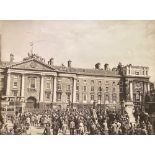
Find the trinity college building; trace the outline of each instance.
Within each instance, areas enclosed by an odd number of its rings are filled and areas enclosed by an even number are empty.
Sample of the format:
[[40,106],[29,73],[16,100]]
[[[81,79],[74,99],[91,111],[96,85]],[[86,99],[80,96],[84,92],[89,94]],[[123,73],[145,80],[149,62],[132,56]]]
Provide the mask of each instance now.
[[25,58],[20,62],[14,62],[14,55],[10,53],[10,61],[5,62],[1,60],[0,69],[0,82],[1,102],[1,106],[3,107],[7,106],[7,108],[13,107],[17,110],[46,109],[52,107],[66,108],[71,102],[74,106],[85,105],[91,105],[95,102],[100,105],[113,106],[120,106],[122,101],[127,102],[131,102],[135,104],[143,104],[145,100],[146,95],[150,92],[150,85],[148,72],[149,68],[142,66],[134,66],[130,64],[125,66],[120,63],[118,65],[116,68],[110,69],[108,64],[105,64],[102,68],[100,63],[95,64],[92,68],[88,69],[84,68],[74,68],[71,61],[68,61],[66,66],[63,65],[59,66],[54,65],[54,60],[52,57],[47,64],[43,58],[35,54],[31,53]]

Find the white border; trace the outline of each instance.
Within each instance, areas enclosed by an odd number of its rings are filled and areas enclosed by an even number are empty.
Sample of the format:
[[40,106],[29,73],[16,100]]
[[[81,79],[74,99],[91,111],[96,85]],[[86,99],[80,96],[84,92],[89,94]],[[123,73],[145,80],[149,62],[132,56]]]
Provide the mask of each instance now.
[[100,20],[104,19],[105,20],[138,20],[153,19],[155,18],[154,11],[154,0],[11,0],[0,0],[0,19],[4,19],[4,20],[8,19],[27,20],[78,20]]
[[[106,0],[108,1],[102,0],[41,0],[4,0],[0,2],[0,19],[7,20],[45,20],[110,20],[146,20],[155,19],[155,9],[154,0]],[[121,155],[128,154],[146,154],[153,154],[152,150],[154,149],[154,136],[0,136],[0,147],[2,155],[22,154],[26,155],[33,154],[39,155],[48,154],[64,154],[71,155],[75,154],[79,155],[84,154],[90,154],[94,155],[103,154],[117,154]]]

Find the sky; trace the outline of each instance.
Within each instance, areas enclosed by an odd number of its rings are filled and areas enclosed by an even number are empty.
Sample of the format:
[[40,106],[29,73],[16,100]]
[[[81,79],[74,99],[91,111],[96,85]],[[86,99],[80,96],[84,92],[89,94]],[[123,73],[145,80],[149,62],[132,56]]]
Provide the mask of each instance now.
[[55,65],[60,65],[62,64],[67,65],[67,60],[72,60],[72,67],[94,68],[94,66],[97,62],[101,62],[101,67],[103,67],[105,63],[108,63],[110,68],[116,67],[120,61],[124,65],[130,64],[142,66],[146,66],[150,67],[149,74],[151,77],[151,81],[155,81],[155,21],[97,21],[93,21],[0,21],[0,29],[2,49],[2,60],[9,60],[10,53],[13,53],[15,57],[15,61],[22,61],[23,58],[27,56],[31,49],[30,42],[34,42],[34,53],[39,55],[46,59],[46,63],[52,56]]

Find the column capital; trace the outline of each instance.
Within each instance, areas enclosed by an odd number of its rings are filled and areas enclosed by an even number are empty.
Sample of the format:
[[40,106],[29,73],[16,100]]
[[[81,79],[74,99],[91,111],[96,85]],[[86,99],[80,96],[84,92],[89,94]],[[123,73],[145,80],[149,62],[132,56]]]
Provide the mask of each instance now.
[[43,77],[46,75],[43,73],[41,73],[40,76]]
[[7,75],[9,75],[13,72],[7,72]]

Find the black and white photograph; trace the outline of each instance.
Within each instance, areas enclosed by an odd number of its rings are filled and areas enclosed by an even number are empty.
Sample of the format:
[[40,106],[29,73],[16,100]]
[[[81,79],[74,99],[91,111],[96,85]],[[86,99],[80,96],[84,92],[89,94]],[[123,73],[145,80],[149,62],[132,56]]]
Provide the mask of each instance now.
[[98,21],[97,20],[91,21],[51,21],[13,21],[0,21],[0,134],[3,135],[151,135],[155,134],[155,73],[152,71],[155,70],[155,63],[154,59],[155,55],[155,21],[108,21],[104,20]]

